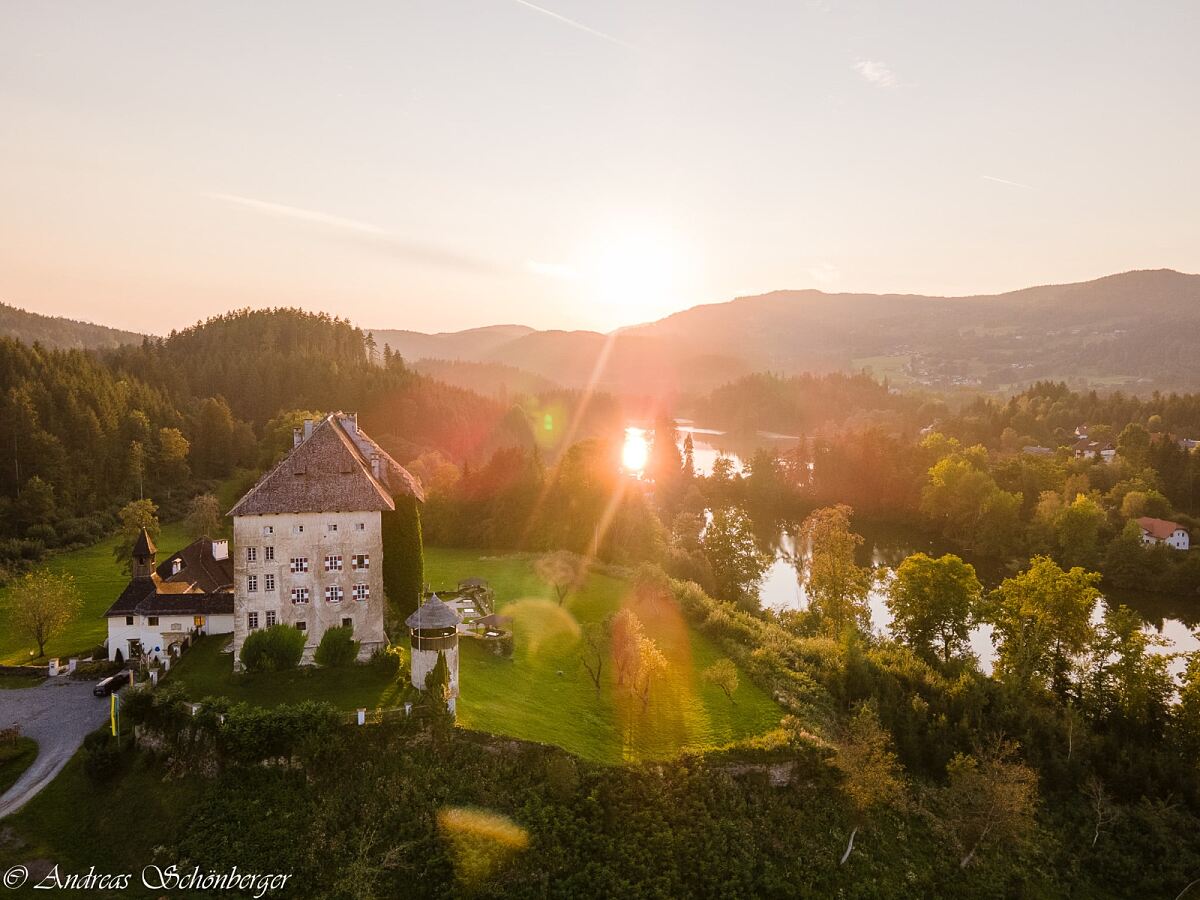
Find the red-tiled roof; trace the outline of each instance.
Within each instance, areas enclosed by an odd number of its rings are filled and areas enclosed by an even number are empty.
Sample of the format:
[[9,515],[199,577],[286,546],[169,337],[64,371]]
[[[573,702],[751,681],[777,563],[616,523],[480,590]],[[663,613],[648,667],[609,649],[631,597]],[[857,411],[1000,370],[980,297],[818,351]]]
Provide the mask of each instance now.
[[1180,524],[1167,520],[1151,517],[1139,517],[1136,521],[1143,530],[1160,541],[1171,537],[1176,530],[1185,530]]

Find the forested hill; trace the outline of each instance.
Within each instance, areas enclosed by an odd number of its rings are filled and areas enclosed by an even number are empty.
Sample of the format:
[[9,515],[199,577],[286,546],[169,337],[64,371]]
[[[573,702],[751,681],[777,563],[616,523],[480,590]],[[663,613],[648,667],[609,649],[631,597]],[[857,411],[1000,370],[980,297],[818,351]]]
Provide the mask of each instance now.
[[47,548],[91,542],[111,528],[116,508],[143,495],[173,505],[240,467],[259,468],[289,445],[292,425],[308,415],[339,409],[359,413],[361,426],[404,463],[432,450],[459,463],[482,464],[499,448],[534,446],[526,415],[508,405],[422,375],[406,367],[398,355],[374,351],[367,336],[343,320],[289,309],[230,313],[169,336],[105,351],[57,350],[0,336],[0,442],[7,462],[0,469],[0,573],[16,560],[36,560]]
[[0,336],[13,338],[27,344],[38,343],[46,347],[62,349],[103,349],[141,342],[143,336],[136,333],[61,317],[46,316],[0,303]]

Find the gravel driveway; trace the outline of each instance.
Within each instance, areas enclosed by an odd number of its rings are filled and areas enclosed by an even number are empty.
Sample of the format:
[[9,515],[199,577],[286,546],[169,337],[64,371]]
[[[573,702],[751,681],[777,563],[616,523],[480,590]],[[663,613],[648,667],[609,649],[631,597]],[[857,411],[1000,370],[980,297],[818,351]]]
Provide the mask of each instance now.
[[0,729],[18,724],[22,734],[38,742],[38,755],[32,764],[0,799],[0,820],[16,811],[52,780],[81,745],[84,737],[103,723],[109,713],[109,699],[93,697],[91,681],[71,681],[62,676],[48,680],[40,686],[24,689],[0,690]]

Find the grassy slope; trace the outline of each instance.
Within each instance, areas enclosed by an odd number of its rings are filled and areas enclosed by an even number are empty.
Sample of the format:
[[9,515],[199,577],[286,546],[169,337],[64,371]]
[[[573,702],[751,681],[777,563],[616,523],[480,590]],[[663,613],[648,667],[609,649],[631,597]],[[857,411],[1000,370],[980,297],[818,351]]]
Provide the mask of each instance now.
[[[72,574],[83,598],[83,606],[78,616],[70,622],[64,631],[50,640],[46,648],[47,657],[65,657],[89,650],[104,640],[107,635],[107,625],[103,615],[128,582],[128,577],[113,559],[112,553],[118,539],[114,536],[92,546],[51,556],[44,565],[53,572]],[[10,588],[0,589],[0,664],[17,664],[35,662],[36,644],[26,635],[9,626],[7,619],[7,607]],[[165,524],[157,543],[161,559],[186,545],[187,539],[182,523]]]
[[31,738],[20,736],[15,741],[0,743],[0,795],[4,794],[17,780],[20,776],[33,762],[37,755],[37,743]]
[[[647,609],[631,600],[626,582],[596,574],[559,609],[550,589],[535,577],[531,561],[514,557],[482,558],[470,551],[426,548],[426,578],[437,588],[474,575],[489,579],[496,592],[498,612],[514,617],[515,651],[512,660],[495,656],[470,639],[461,643],[459,721],[466,727],[555,744],[583,757],[604,762],[667,758],[683,750],[716,746],[766,731],[778,723],[782,710],[744,676],[731,704],[719,688],[703,681],[702,670],[723,656],[713,643],[688,627],[673,607]],[[670,662],[670,671],[646,710],[616,689],[609,664],[598,695],[580,659],[579,624],[599,620],[630,602]]]

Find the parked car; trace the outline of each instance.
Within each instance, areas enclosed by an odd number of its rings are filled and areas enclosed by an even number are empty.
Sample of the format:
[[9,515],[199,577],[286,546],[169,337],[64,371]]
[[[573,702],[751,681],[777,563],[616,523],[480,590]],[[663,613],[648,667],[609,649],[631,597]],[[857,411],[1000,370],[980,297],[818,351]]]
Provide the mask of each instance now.
[[126,669],[111,676],[105,678],[98,682],[93,690],[93,694],[99,697],[108,696],[123,687],[129,684],[130,670]]

